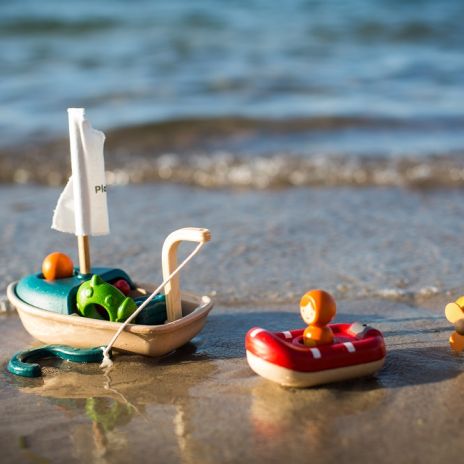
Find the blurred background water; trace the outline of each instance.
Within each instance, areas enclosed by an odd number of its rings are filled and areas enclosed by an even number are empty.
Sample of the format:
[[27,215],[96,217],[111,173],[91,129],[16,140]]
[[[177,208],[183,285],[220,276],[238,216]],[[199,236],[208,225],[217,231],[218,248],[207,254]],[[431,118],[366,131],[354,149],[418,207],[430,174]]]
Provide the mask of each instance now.
[[464,3],[459,0],[353,0],[343,1],[293,0],[270,2],[263,0],[195,0],[81,1],[77,3],[54,0],[3,0],[0,5],[0,143],[3,181],[36,181],[54,184],[63,181],[58,171],[51,178],[38,175],[32,167],[38,155],[49,171],[60,162],[64,145],[50,146],[50,142],[67,137],[66,107],[85,106],[94,126],[108,131],[118,143],[108,147],[114,162],[113,182],[171,180],[205,186],[346,185],[460,185],[464,176],[464,166],[461,161],[464,144]]

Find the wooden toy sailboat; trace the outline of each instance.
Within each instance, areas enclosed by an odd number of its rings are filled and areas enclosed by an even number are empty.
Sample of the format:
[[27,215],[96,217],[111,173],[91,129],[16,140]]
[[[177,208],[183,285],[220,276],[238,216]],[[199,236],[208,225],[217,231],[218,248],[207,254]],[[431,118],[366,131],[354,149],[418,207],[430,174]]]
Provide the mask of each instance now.
[[[69,109],[71,161],[73,174],[58,201],[52,227],[63,232],[74,233],[78,240],[80,268],[63,273],[63,266],[52,271],[50,276],[43,265],[43,273],[31,275],[9,285],[7,291],[8,300],[16,307],[25,329],[34,337],[44,343],[67,345],[77,348],[86,348],[107,345],[112,337],[113,348],[119,351],[154,356],[166,354],[191,340],[203,327],[214,302],[208,297],[180,291],[178,272],[211,237],[207,228],[184,228],[170,234],[163,245],[162,254],[163,279],[164,295],[153,293],[154,285],[135,284],[126,273],[120,269],[90,267],[89,236],[109,233],[103,152],[104,134],[93,129],[85,118],[84,109]],[[193,253],[177,268],[176,249],[183,240],[199,243]],[[133,317],[137,323],[128,324]]]

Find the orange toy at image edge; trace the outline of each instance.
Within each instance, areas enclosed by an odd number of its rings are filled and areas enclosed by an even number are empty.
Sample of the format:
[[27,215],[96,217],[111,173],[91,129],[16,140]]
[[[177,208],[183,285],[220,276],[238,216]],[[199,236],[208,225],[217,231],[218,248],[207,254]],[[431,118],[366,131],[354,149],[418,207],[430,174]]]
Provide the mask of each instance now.
[[445,308],[445,315],[448,321],[453,324],[455,328],[455,332],[452,333],[449,338],[450,347],[454,352],[459,353],[464,350],[464,309],[463,311],[464,303],[464,297],[460,297],[454,302],[447,304]]

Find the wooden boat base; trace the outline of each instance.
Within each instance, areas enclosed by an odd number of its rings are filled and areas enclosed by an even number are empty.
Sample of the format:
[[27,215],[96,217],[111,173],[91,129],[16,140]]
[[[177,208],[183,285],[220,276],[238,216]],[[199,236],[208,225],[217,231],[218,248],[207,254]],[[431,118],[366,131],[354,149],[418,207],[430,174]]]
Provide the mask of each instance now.
[[[12,282],[7,289],[7,296],[10,302],[17,310],[24,327],[35,339],[47,344],[63,344],[78,348],[86,348],[107,345],[122,323],[86,318],[75,315],[65,315],[44,310],[33,306],[19,299],[15,291],[17,282]],[[201,296],[187,292],[181,292],[182,306],[182,318],[160,325],[147,325],[129,324],[118,338],[114,346],[117,351],[156,357],[166,354],[185,344],[201,331],[206,322],[206,318],[213,306],[213,302],[209,296]],[[150,292],[151,285],[138,285],[146,291]]]

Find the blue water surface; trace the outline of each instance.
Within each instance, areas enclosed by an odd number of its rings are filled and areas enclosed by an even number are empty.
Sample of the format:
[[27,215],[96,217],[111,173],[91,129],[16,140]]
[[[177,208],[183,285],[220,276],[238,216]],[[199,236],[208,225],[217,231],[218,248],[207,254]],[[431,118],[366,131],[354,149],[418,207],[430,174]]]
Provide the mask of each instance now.
[[357,116],[406,119],[461,120],[464,116],[464,2],[460,0],[346,0],[287,0],[283,2],[264,0],[151,0],[123,1],[4,0],[0,4],[0,137],[19,140],[37,134],[55,135],[66,131],[65,108],[82,105],[88,109],[96,126],[103,128],[119,127],[169,119],[240,115],[258,118]]

